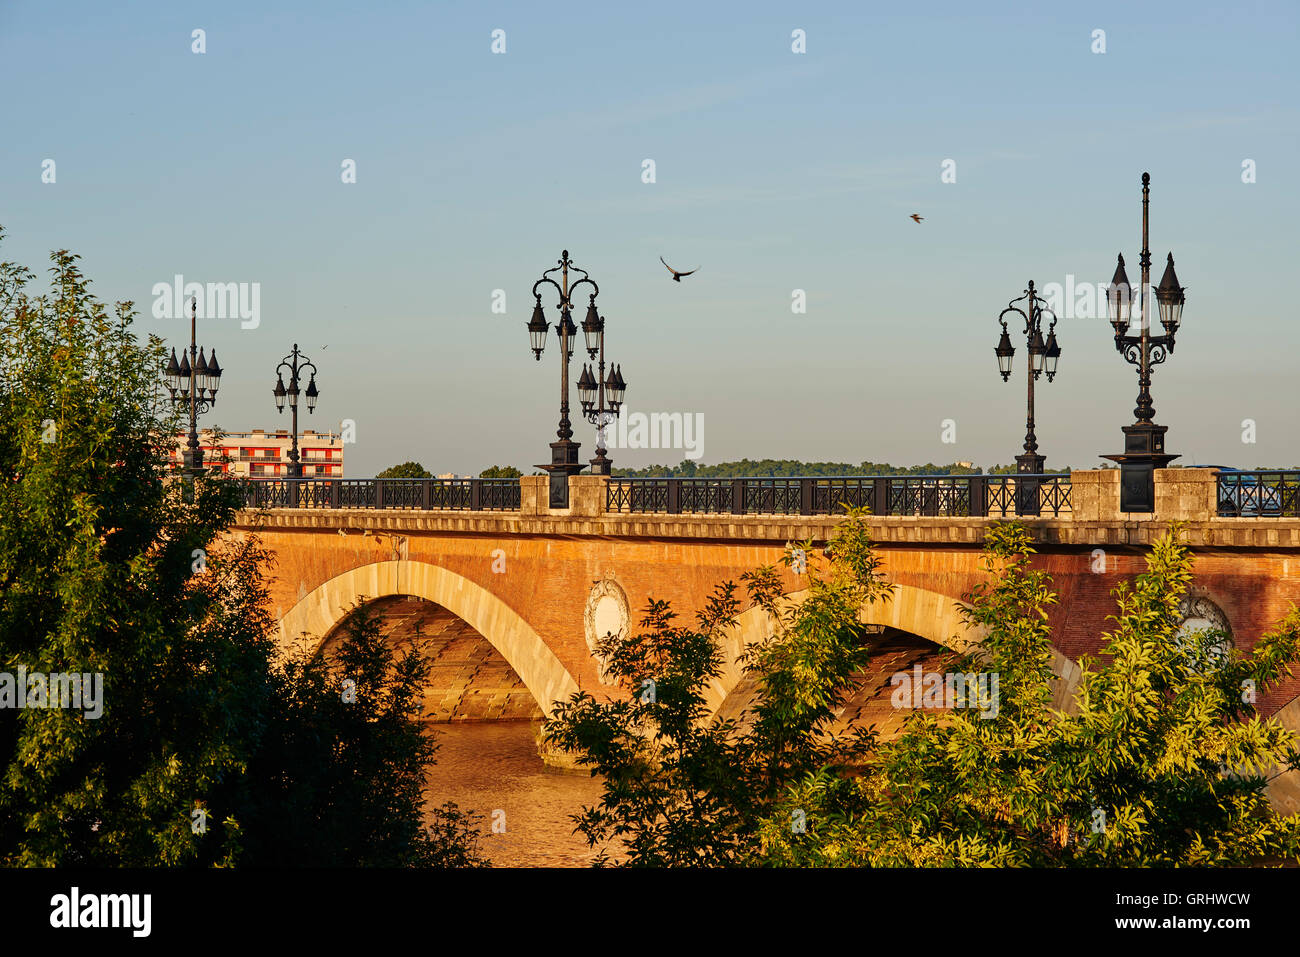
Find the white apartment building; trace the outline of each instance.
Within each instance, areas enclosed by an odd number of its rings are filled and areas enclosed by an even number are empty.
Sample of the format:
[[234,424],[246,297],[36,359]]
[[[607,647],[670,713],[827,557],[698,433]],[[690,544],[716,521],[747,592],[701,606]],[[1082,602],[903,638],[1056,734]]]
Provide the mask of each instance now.
[[[204,467],[236,477],[263,478],[287,477],[292,440],[288,430],[237,432],[224,433],[218,442],[210,429],[199,432],[199,442],[204,454]],[[340,435],[332,432],[319,433],[309,429],[299,433],[298,445],[304,478],[343,478],[343,445]],[[178,469],[182,463],[181,454],[188,440],[188,432],[178,434],[169,457],[169,468]]]

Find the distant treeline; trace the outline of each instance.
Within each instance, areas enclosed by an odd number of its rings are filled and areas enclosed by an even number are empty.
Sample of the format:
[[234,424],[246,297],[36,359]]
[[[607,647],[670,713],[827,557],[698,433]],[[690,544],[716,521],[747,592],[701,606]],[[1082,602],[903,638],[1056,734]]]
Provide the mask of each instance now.
[[[639,469],[612,469],[613,475],[623,477],[661,478],[672,477],[726,478],[739,477],[783,477],[950,475],[1009,474],[1016,471],[1016,465],[998,465],[985,469],[958,463],[939,465],[932,463],[908,467],[895,466],[885,463],[865,462],[857,464],[826,462],[805,462],[794,460],[743,460],[736,462],[726,462],[713,465],[702,465],[687,459],[677,466],[655,465]],[[1070,467],[1054,468],[1050,472],[1071,472]]]

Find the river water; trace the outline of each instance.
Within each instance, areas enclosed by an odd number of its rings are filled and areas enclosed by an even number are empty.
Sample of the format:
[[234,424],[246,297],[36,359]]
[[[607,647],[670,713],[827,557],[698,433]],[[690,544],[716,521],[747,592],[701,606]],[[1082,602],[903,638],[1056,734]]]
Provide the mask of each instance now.
[[[480,848],[494,866],[537,867],[587,867],[597,852],[589,848],[582,834],[575,834],[571,816],[598,802],[603,790],[600,781],[584,773],[565,772],[546,767],[537,753],[533,723],[525,721],[441,723],[427,725],[439,744],[436,763],[428,777],[430,804],[437,805],[453,800],[462,811],[478,811],[483,815]],[[493,811],[505,812],[496,819],[504,822],[504,833],[492,833]]]

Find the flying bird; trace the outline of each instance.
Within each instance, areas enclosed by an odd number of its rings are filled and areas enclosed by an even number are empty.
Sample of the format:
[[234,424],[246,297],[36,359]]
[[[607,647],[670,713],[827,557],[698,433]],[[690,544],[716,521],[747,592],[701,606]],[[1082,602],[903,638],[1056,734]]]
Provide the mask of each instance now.
[[915,214],[911,214],[910,218],[919,224],[921,222],[922,222],[924,217],[922,217],[918,214],[914,213]]
[[679,272],[667,264],[661,255],[660,260],[672,274],[673,281],[680,282],[681,277],[690,275],[697,271],[699,267],[689,271]]

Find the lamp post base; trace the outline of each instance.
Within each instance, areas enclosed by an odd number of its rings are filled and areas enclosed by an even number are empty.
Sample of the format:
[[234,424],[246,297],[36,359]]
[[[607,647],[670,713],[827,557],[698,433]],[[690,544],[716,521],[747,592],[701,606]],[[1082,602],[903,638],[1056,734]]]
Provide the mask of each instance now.
[[1045,460],[1045,456],[1035,453],[1023,453],[1015,458],[1018,473],[1036,473],[1041,474],[1044,472]]
[[191,477],[201,475],[206,471],[204,464],[204,453],[202,448],[187,448],[182,451],[182,469],[185,474]]
[[1155,511],[1154,494],[1154,469],[1165,467],[1181,455],[1165,453],[1164,439],[1168,427],[1142,422],[1121,428],[1125,435],[1125,453],[1102,457],[1120,464],[1120,512],[1151,513]]
[[1016,456],[1017,471],[1016,486],[1016,514],[1022,516],[1035,516],[1040,514],[1040,493],[1041,481],[1034,477],[1044,472],[1045,457],[1037,453],[1027,453]]
[[550,444],[552,451],[552,462],[536,466],[549,474],[549,508],[567,508],[569,504],[568,477],[580,473],[585,466],[578,459],[580,444],[569,439],[564,439]]

